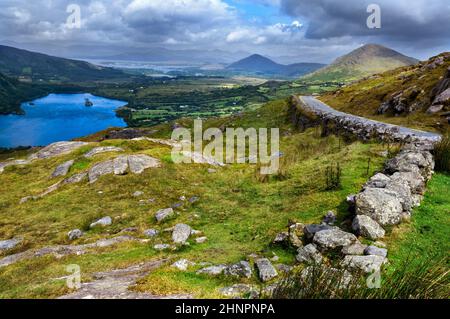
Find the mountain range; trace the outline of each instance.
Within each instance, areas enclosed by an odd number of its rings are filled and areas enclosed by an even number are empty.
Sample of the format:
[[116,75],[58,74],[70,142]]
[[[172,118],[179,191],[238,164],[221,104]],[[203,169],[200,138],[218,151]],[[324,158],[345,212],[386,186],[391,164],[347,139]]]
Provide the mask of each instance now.
[[11,77],[35,81],[36,80],[64,82],[92,81],[117,78],[125,76],[122,71],[111,68],[98,66],[87,62],[62,58],[15,48],[7,46],[0,45],[0,72]]
[[258,54],[254,54],[250,56],[238,61],[231,64],[225,68],[230,71],[266,75],[277,75],[289,77],[298,77],[309,73],[321,68],[325,66],[324,64],[316,63],[298,63],[286,65],[280,64],[275,62],[268,58]]
[[389,48],[375,44],[367,44],[343,56],[338,58],[331,64],[303,77],[303,80],[320,82],[333,81],[341,81],[345,82],[350,81],[357,80],[370,75],[401,67],[418,63],[417,59],[409,57]]

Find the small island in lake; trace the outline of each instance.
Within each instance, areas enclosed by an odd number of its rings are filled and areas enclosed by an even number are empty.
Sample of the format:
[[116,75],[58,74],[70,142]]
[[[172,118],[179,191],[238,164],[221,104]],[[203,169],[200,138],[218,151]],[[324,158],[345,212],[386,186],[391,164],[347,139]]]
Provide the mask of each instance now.
[[92,107],[94,105],[92,101],[91,101],[87,98],[85,98],[85,106],[88,107]]

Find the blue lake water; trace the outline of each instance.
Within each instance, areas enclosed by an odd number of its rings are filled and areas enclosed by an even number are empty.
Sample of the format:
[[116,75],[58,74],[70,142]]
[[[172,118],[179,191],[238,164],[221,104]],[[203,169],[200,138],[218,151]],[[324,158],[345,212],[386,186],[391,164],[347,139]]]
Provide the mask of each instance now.
[[[0,147],[35,146],[43,146],[58,141],[68,140],[79,137],[91,134],[110,127],[123,127],[127,125],[122,119],[116,116],[115,110],[118,108],[127,104],[126,102],[96,96],[89,94],[51,94],[46,97],[34,100],[32,106],[28,102],[22,104],[22,108],[25,112],[25,115],[0,115]],[[85,97],[94,103],[92,107],[85,107]]]

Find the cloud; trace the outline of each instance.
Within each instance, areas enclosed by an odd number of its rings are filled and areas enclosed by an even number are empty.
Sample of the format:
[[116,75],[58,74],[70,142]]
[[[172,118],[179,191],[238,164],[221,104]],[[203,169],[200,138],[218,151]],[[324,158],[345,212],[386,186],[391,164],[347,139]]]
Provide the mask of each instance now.
[[[281,0],[281,9],[287,14],[294,17],[300,17],[310,21],[305,34],[306,38],[318,39],[345,36],[378,36],[390,39],[415,41],[428,38],[448,38],[450,27],[450,2],[446,0],[393,0],[348,0],[344,1],[328,0]],[[369,29],[366,24],[368,15],[367,10],[368,5],[374,3],[381,7],[381,19],[382,25],[380,29]]]

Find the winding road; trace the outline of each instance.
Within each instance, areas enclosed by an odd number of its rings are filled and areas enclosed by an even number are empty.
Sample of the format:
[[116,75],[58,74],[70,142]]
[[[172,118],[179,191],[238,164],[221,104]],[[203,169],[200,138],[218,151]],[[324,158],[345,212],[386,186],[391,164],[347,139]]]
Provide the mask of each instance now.
[[397,135],[399,135],[405,138],[409,136],[415,138],[423,140],[427,140],[435,142],[441,140],[441,135],[435,133],[413,129],[401,126],[385,123],[342,112],[336,110],[312,96],[297,96],[298,100],[311,111],[320,116],[324,116],[329,117],[330,115],[336,118],[343,119],[347,121],[365,126],[374,126],[381,129],[395,131]]

